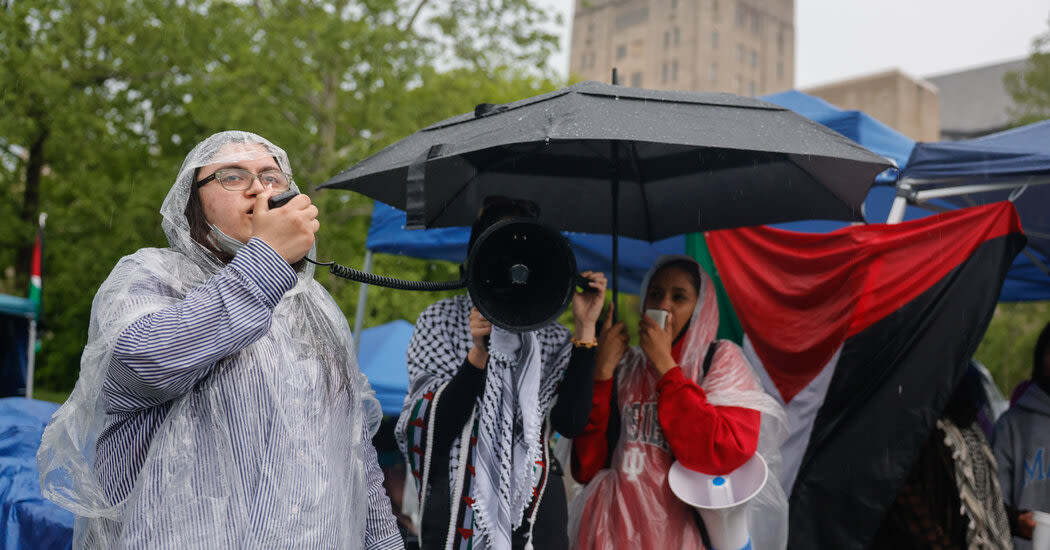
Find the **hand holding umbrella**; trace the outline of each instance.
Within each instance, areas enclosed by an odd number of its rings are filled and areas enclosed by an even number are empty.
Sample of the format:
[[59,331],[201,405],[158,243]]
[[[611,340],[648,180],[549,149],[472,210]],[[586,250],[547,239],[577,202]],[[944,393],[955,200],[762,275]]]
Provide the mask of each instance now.
[[620,360],[628,348],[628,335],[623,321],[613,323],[615,302],[611,302],[602,327],[601,333],[598,339],[598,347],[596,355],[596,365],[594,379],[599,381],[611,379]]
[[585,343],[595,342],[596,336],[595,326],[604,303],[607,280],[603,272],[586,271],[581,273],[581,278],[589,280],[588,287],[581,291],[576,291],[572,300],[572,307],[575,327],[574,336],[577,341]]

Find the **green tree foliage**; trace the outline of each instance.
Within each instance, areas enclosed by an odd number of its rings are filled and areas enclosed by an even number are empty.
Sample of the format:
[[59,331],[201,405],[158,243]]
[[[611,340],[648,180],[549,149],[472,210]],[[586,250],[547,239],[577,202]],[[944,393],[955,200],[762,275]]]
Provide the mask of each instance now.
[[988,368],[1004,396],[1008,397],[1018,383],[1029,378],[1032,372],[1033,352],[1039,333],[1050,320],[1050,302],[1033,302],[1029,303],[1002,303],[997,306],[993,318],[975,355],[976,359]]
[[[1039,332],[1050,319],[1050,302],[1000,304],[976,354],[977,358],[989,368],[1001,390],[1008,396],[1016,385],[1030,376],[1032,364],[1031,354]],[[1018,127],[1050,118],[1050,27],[1033,39],[1031,53],[1022,70],[1008,73],[1004,78],[1004,86],[1014,102],[1010,110],[1012,123]]]
[[1050,118],[1050,28],[1033,39],[1032,51],[1023,69],[1016,72],[1009,72],[1004,78],[1004,86],[1014,101],[1009,112],[1015,125],[1020,126]]
[[[549,17],[527,0],[404,0],[245,2],[203,0],[119,2],[103,0],[55,0],[47,3],[0,0],[0,197],[0,265],[4,270],[0,292],[24,294],[28,278],[28,261],[38,212],[49,212],[44,283],[46,335],[38,361],[38,386],[68,390],[76,377],[94,293],[118,258],[144,246],[166,246],[157,211],[188,149],[215,130],[240,129],[258,132],[288,150],[299,186],[312,195],[320,210],[319,257],[359,266],[372,205],[370,200],[342,191],[315,191],[320,183],[386,145],[440,119],[472,109],[476,103],[511,101],[557,87],[549,71],[542,68],[555,44]],[[367,326],[398,318],[412,319],[439,295],[371,289]],[[374,271],[411,279],[444,280],[459,277],[456,265],[378,255]],[[359,284],[336,279],[323,271],[318,276],[349,315],[353,315]]]

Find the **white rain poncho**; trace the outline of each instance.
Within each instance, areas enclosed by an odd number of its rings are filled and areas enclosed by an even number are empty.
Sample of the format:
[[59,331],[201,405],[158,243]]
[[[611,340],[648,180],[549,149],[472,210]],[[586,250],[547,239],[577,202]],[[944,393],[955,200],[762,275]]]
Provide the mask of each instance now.
[[[367,511],[376,491],[372,470],[376,459],[370,440],[381,418],[379,404],[356,364],[346,319],[308,267],[296,275],[289,269],[271,271],[286,279],[276,292],[248,278],[237,262],[246,254],[276,253],[255,239],[227,266],[192,238],[185,211],[198,167],[273,156],[283,171],[291,173],[286,153],[261,137],[243,132],[222,132],[202,142],[190,152],[160,210],[170,249],[142,249],[120,260],[95,295],[79,379],[68,401],[57,411],[45,431],[38,455],[43,495],[76,514],[75,546],[98,548],[365,548]],[[166,379],[162,388],[147,376],[129,379],[121,349],[149,345],[155,340],[172,342],[161,355],[146,357]],[[141,322],[174,313],[181,315],[168,333]],[[262,308],[268,290],[275,299]],[[196,311],[189,304],[205,304]]]
[[[616,370],[617,405],[623,418],[617,445],[613,451],[609,467],[601,470],[583,487],[570,504],[570,535],[574,548],[657,548],[700,549],[702,545],[692,510],[671,492],[666,477],[674,458],[656,420],[637,421],[622,411],[654,408],[658,397],[657,380],[641,347],[631,347],[622,357]],[[762,390],[761,384],[737,345],[724,341],[717,347],[708,374],[703,373],[703,364],[709,347],[715,340],[719,320],[715,290],[709,276],[700,268],[701,281],[698,299],[685,334],[679,365],[685,378],[699,384],[711,405],[748,408],[761,412],[761,424],[757,451],[766,460],[770,473],[766,484],[750,504],[748,523],[755,550],[784,549],[787,539],[788,508],[786,496],[776,480],[781,464],[780,446],[786,434],[784,410]],[[641,289],[647,289],[654,274],[667,263],[678,260],[696,262],[688,256],[660,256],[642,282]],[[629,436],[632,431],[647,434],[647,438]]]

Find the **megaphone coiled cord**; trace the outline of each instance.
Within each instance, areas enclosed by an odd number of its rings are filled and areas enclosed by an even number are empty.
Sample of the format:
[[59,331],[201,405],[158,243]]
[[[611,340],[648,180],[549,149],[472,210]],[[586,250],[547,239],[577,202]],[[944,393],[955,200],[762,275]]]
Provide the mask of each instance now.
[[327,267],[332,274],[345,279],[372,285],[402,290],[417,291],[440,291],[461,289],[467,287],[467,282],[463,280],[442,282],[426,281],[409,281],[373,274],[331,262],[318,262],[306,256],[305,260],[318,266]]

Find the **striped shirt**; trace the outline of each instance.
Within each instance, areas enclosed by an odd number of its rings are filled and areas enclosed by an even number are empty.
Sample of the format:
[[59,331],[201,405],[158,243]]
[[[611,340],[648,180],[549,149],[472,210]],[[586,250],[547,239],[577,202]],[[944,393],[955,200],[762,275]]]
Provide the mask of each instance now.
[[[337,512],[310,509],[313,493],[339,491],[327,487],[349,477],[331,470],[345,461],[327,462],[322,443],[311,438],[313,424],[352,426],[350,419],[331,418],[349,404],[344,391],[342,401],[324,401],[310,381],[270,387],[277,371],[284,381],[310,371],[310,357],[297,357],[292,369],[278,359],[287,356],[287,324],[278,327],[272,314],[285,293],[297,284],[296,272],[265,242],[253,238],[235,257],[226,268],[181,298],[175,290],[149,277],[133,284],[125,299],[140,306],[163,296],[169,305],[139,318],[118,336],[103,387],[108,421],[98,439],[96,464],[99,479],[111,501],[118,502],[133,494],[154,438],[174,405],[201,406],[200,418],[219,411],[225,418],[200,421],[205,427],[229,421],[222,438],[192,431],[194,453],[221,461],[235,457],[243,473],[232,477],[249,487],[234,487],[250,495],[248,505],[265,517],[250,517],[249,528],[256,539],[266,541],[266,531],[287,539],[298,531],[296,522],[287,518],[303,511],[302,518],[316,519],[321,524],[299,525],[311,533],[324,532],[326,523],[342,521]],[[368,500],[365,531],[365,548],[403,548],[372,444],[363,445]],[[266,493],[266,466],[277,470],[283,484]],[[241,353],[256,342],[274,347],[274,353]],[[211,376],[209,397],[202,397],[192,390]],[[276,417],[297,425],[274,430]],[[201,485],[214,486],[212,479],[202,473]],[[361,421],[363,437],[368,442],[367,426]],[[206,516],[201,522],[215,521],[215,516]],[[302,546],[316,546],[304,538]]]

